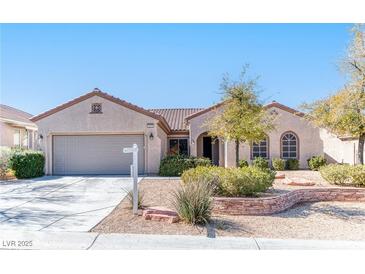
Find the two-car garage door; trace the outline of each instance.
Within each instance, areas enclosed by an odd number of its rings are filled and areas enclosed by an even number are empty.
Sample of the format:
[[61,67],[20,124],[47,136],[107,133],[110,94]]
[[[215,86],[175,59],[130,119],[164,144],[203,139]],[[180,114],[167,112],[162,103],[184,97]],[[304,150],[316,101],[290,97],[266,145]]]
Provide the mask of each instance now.
[[124,147],[130,147],[134,144],[137,144],[139,149],[138,156],[138,165],[139,173],[144,173],[144,135],[82,135],[60,136],[53,136],[53,175],[79,175],[88,174],[92,175],[101,174],[129,174],[132,161],[132,154],[126,154],[122,151]]

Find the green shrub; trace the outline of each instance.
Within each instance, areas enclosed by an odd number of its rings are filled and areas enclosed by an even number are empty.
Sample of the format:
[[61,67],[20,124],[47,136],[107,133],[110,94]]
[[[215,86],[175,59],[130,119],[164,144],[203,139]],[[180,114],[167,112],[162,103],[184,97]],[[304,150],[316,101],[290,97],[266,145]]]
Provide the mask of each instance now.
[[264,169],[256,167],[246,167],[239,169],[230,169],[225,172],[221,181],[219,189],[221,196],[235,197],[246,196],[253,196],[258,193],[266,191],[270,187],[271,187],[275,177],[275,173],[268,169]]
[[319,170],[321,167],[326,165],[327,163],[327,161],[324,156],[320,155],[321,156],[313,156],[307,160],[308,166],[311,170]]
[[330,164],[320,168],[320,173],[323,178],[327,181],[332,184],[341,185],[346,185],[351,184],[351,172],[352,168],[350,165]]
[[194,183],[199,182],[206,183],[214,193],[218,193],[220,192],[219,187],[220,189],[220,182],[223,175],[226,170],[224,167],[211,166],[209,167],[204,166],[200,166],[195,168],[194,168],[184,171],[181,177],[182,180],[184,184]]
[[360,186],[365,186],[365,165],[358,165],[353,167],[352,166],[350,174],[351,176],[351,182],[353,185]]
[[286,169],[291,170],[298,170],[299,168],[299,161],[296,159],[287,159],[286,162]]
[[10,148],[6,147],[0,147],[0,179],[5,179],[6,177],[7,172],[9,167],[9,161],[12,153]]
[[275,177],[275,172],[268,169],[264,169],[256,167],[228,168],[218,167],[199,167],[185,171],[181,177],[185,185],[194,184],[197,182],[202,182],[209,186],[214,195],[223,196],[235,197],[246,196],[252,196],[257,194],[257,193],[266,191],[270,187],[271,187]]
[[212,191],[207,183],[201,182],[194,182],[196,183],[183,185],[181,188],[173,192],[173,198],[172,203],[175,209],[181,220],[187,223],[192,224],[204,224],[209,222],[211,216],[212,208]]
[[245,167],[249,166],[248,161],[246,160],[239,160],[239,167]]
[[253,161],[253,166],[259,168],[264,169],[268,169],[269,167],[269,163],[267,159],[260,157],[255,157]]
[[186,170],[197,167],[198,166],[208,166],[212,165],[210,159],[204,158],[189,157],[180,155],[176,155],[172,156],[168,156],[162,159],[161,164],[160,162],[159,175],[162,176],[179,176]]
[[12,154],[9,160],[9,168],[14,169],[14,174],[16,178],[31,178],[38,177],[44,175],[45,158],[43,153],[39,151],[27,150],[15,150]]
[[279,171],[283,171],[285,169],[286,161],[283,159],[275,158],[273,159],[272,160],[272,166],[274,170]]

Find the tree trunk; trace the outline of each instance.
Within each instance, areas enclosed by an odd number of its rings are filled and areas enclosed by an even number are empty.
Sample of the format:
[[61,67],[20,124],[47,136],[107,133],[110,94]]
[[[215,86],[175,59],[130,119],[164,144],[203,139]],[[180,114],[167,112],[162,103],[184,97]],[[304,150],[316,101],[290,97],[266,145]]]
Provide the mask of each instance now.
[[358,147],[357,158],[357,162],[358,164],[362,164],[363,166],[364,162],[364,149],[365,137],[365,133],[364,133],[360,135],[359,140]]
[[240,142],[241,141],[237,140],[235,142],[235,146],[236,162],[236,167],[239,167],[239,148]]

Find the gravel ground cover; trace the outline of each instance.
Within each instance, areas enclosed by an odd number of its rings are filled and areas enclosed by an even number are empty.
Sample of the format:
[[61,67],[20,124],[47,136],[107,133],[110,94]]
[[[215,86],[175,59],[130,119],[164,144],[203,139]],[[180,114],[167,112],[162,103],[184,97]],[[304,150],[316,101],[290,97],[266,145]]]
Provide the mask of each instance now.
[[[323,202],[299,204],[284,212],[267,216],[237,216],[219,215],[213,216],[211,224],[204,226],[193,226],[182,223],[169,224],[162,222],[144,220],[141,216],[134,216],[131,212],[129,200],[124,199],[105,219],[92,229],[93,232],[110,233],[177,234],[193,235],[226,236],[258,237],[275,238],[321,239],[334,240],[365,240],[365,203],[343,202]],[[139,186],[144,195],[144,206],[160,206],[171,208],[171,192],[179,187],[182,181],[174,179],[159,179],[144,179]],[[308,171],[284,171],[288,177],[300,177],[317,182],[315,186],[330,186],[320,176],[318,172]],[[271,195],[297,188],[297,187],[284,185],[281,180],[276,180]]]

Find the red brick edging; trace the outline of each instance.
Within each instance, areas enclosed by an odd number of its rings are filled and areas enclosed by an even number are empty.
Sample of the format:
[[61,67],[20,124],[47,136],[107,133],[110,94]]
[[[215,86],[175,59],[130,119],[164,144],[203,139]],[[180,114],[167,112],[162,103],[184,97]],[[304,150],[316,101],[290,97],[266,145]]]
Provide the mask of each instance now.
[[256,198],[241,198],[219,197],[214,197],[213,208],[213,212],[215,213],[231,215],[264,215],[276,213],[283,211],[298,203],[305,202],[332,201],[352,201],[365,202],[365,189],[357,188],[331,188],[321,188],[301,189],[293,190],[287,193],[272,197]]

